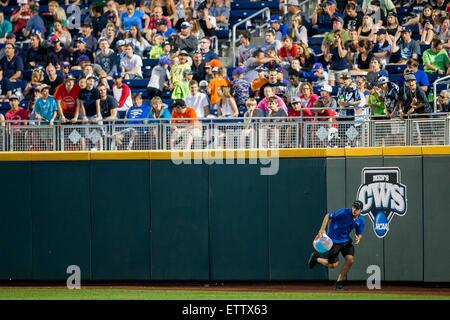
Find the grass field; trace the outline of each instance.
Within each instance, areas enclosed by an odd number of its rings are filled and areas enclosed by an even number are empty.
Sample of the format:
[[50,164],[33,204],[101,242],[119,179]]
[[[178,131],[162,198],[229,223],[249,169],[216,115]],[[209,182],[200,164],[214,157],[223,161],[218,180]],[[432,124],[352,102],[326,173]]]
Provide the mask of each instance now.
[[304,292],[253,292],[231,291],[213,291],[191,290],[151,290],[117,289],[96,289],[92,288],[77,290],[71,290],[59,288],[0,288],[0,300],[279,300],[313,300],[317,299],[334,300],[440,300],[450,300],[450,296],[422,295],[395,294],[389,293],[358,293],[346,292],[342,293],[332,292],[327,293],[323,292],[318,293]]

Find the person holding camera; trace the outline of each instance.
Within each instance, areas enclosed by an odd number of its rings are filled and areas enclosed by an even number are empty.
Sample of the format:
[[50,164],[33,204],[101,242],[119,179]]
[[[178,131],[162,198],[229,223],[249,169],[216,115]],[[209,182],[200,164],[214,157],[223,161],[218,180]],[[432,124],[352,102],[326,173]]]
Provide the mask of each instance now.
[[328,46],[324,46],[325,51],[324,49],[323,53],[325,62],[330,63],[329,70],[329,85],[334,86],[336,82],[340,82],[340,75],[348,72],[348,63],[347,59],[348,51],[348,44],[344,43],[342,35],[340,31],[334,31],[334,40],[332,44]]
[[326,29],[331,24],[334,17],[341,15],[337,11],[337,5],[335,0],[325,0],[318,4],[313,12],[311,17],[311,21],[312,25],[316,26],[319,34],[322,33],[321,30]]

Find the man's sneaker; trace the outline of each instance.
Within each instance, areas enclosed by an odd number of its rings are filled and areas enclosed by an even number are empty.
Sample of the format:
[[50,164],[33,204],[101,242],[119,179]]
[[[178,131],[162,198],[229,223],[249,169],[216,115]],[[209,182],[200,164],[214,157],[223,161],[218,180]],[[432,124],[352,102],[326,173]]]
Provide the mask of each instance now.
[[336,290],[343,291],[349,290],[348,289],[348,287],[344,285],[344,282],[336,282]]
[[316,265],[318,264],[317,259],[318,257],[319,259],[319,255],[315,252],[313,253],[312,253],[309,259],[308,264],[310,269],[311,269]]

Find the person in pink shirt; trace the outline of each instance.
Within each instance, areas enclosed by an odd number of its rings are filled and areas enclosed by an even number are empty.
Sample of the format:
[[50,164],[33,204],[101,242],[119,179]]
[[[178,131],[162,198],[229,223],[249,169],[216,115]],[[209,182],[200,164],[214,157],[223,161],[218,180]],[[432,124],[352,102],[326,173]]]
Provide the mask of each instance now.
[[313,108],[314,104],[314,102],[318,100],[319,96],[313,93],[313,88],[311,84],[307,82],[304,82],[300,87],[300,94],[301,92],[300,98],[302,107],[305,108],[309,109]]
[[274,92],[273,88],[269,86],[268,86],[264,88],[264,94],[265,98],[262,99],[258,104],[257,108],[266,111],[269,109],[269,97],[274,96],[277,98],[279,108],[284,109],[287,115],[288,111],[288,110],[286,105],[282,98],[275,95]]

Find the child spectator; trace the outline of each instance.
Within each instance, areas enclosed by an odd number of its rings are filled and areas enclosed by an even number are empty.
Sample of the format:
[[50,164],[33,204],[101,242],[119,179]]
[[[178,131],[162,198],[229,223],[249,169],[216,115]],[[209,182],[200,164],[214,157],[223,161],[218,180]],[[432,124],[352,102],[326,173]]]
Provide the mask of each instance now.
[[193,77],[193,72],[189,69],[187,69],[183,71],[183,80],[176,82],[175,86],[173,90],[171,98],[175,100],[176,99],[181,99],[183,100],[188,96],[189,92],[189,84]]

